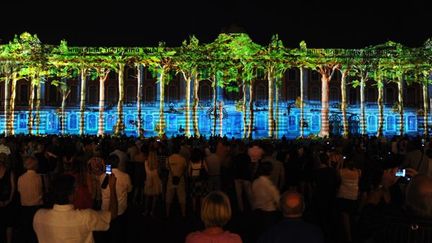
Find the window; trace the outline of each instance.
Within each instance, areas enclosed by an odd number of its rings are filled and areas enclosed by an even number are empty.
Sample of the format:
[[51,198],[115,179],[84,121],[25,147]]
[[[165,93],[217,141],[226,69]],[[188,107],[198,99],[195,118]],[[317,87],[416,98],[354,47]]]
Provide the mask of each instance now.
[[126,92],[125,97],[126,95],[125,99],[126,97],[126,103],[131,103],[136,102],[136,96],[137,94],[136,89],[134,85],[128,85],[126,88]]
[[318,81],[319,79],[319,73],[316,71],[312,71],[311,74],[311,79],[315,81]]
[[155,97],[154,99],[154,87],[152,86],[149,86],[145,87],[144,101],[146,102],[150,102],[154,101]]
[[178,100],[178,90],[179,90],[177,86],[174,84],[168,86],[168,102],[174,102]]
[[292,100],[294,101],[296,100],[298,96],[300,96],[298,91],[299,91],[297,86],[291,85],[289,86],[288,87],[288,91],[287,89],[288,95],[288,100]]
[[295,131],[297,130],[297,126],[296,117],[297,116],[291,115],[289,116],[288,117],[288,130],[291,131]]
[[116,123],[116,116],[112,114],[108,114],[106,117],[106,122],[105,126],[106,130],[111,131],[112,131]]
[[387,117],[386,126],[387,124],[386,130],[389,131],[394,131],[396,130],[395,117],[393,116],[389,116]]
[[91,131],[93,131],[97,130],[97,122],[96,115],[92,114],[90,114],[89,116],[88,114],[87,121],[87,129]]
[[74,112],[73,114],[70,114],[69,117],[69,128],[70,130],[74,130],[78,129],[77,116]]
[[357,94],[357,89],[355,88],[350,88],[349,93],[349,104],[357,104],[357,99],[358,101]]
[[416,96],[417,98],[416,93],[417,93],[415,87],[408,87],[407,92],[406,102],[408,106],[409,105],[412,106],[416,104]]
[[58,123],[58,119],[56,115],[53,113],[49,113],[47,119],[47,130],[52,131],[57,130]]
[[390,87],[386,88],[386,103],[389,104],[393,104],[391,103],[395,102],[394,91],[394,89]]
[[153,127],[153,116],[151,115],[146,115],[145,117],[144,124],[145,130],[151,130],[155,129]]
[[321,99],[321,95],[319,86],[315,85],[311,87],[310,92],[310,100],[319,100]]
[[316,132],[320,130],[320,116],[318,115],[312,115],[311,120],[311,130]]
[[152,73],[149,69],[145,69],[145,79],[148,80],[154,79],[154,77]]
[[98,90],[96,86],[97,85],[90,85],[88,89],[88,93],[87,95],[88,99],[88,103],[93,105],[96,104],[97,104],[98,100]]
[[26,129],[27,127],[27,114],[23,113],[20,113],[18,117],[18,128],[21,129]]
[[200,100],[211,100],[212,88],[208,81],[204,81],[201,85],[200,83],[199,92],[199,96]]
[[407,117],[407,131],[416,131],[417,129],[417,117],[412,115]]
[[56,86],[51,85],[49,89],[49,102],[52,104],[56,104],[57,102],[58,93],[57,88]]
[[127,79],[136,79],[137,75],[136,72],[137,72],[135,68],[128,68],[127,71]]
[[296,69],[290,69],[288,72],[288,80],[296,80],[296,73],[297,73]]
[[256,100],[260,100],[262,101],[267,99],[267,89],[265,85],[263,84],[258,84],[256,87]]
[[117,91],[115,87],[111,85],[109,86],[108,87],[107,92],[107,96],[106,100],[110,103],[113,104],[117,102]]
[[126,130],[130,131],[134,129],[135,125],[135,119],[134,115],[130,114],[127,114],[125,117],[125,130]]
[[28,102],[29,95],[28,92],[29,94],[28,85],[26,84],[21,84],[20,87],[20,102],[24,103],[27,102]]
[[117,78],[117,73],[113,71],[110,71],[108,78],[108,79],[112,80],[116,80],[118,77]]
[[331,93],[329,95],[330,101],[339,101],[340,99],[340,92],[338,87],[331,87],[329,92]]
[[168,125],[167,130],[171,132],[176,132],[177,130],[177,116],[175,115],[169,115],[168,118]]
[[369,116],[367,119],[367,130],[369,130],[371,132],[376,132],[377,130],[377,120],[376,116]]
[[377,90],[374,88],[368,88],[367,91],[367,101],[370,102],[376,102],[377,100]]
[[73,104],[77,103],[78,90],[78,86],[76,85],[71,85],[70,88],[71,91],[68,97],[68,99],[69,103]]

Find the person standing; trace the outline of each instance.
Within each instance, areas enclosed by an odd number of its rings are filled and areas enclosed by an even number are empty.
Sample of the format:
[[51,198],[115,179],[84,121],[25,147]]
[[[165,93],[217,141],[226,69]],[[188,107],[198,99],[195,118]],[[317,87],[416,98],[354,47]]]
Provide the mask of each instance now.
[[224,230],[223,227],[231,218],[231,208],[229,199],[225,193],[219,191],[215,191],[210,193],[204,198],[203,203],[201,210],[201,218],[206,228],[202,231],[194,232],[187,235],[185,243],[241,243],[242,241],[239,235]]
[[108,210],[96,211],[91,209],[79,210],[74,209],[72,202],[75,189],[74,188],[75,178],[71,175],[61,175],[54,179],[52,185],[54,201],[54,205],[52,209],[41,209],[36,212],[33,221],[33,227],[40,243],[57,243],[61,242],[76,243],[94,243],[92,231],[105,231],[109,229],[110,225],[110,221],[116,218],[118,213],[118,207],[116,191],[116,178],[113,174],[109,176],[110,202]]
[[[158,159],[157,154],[155,150],[150,150],[148,156],[147,160],[145,162],[145,168],[146,178],[144,187],[145,203],[145,210],[144,215],[150,212],[150,215],[153,216],[156,205],[156,201],[158,197],[162,192],[162,184],[158,174]],[[151,207],[150,205],[151,202]]]
[[20,196],[21,208],[20,221],[22,232],[21,236],[25,238],[24,242],[36,242],[36,236],[32,227],[32,223],[34,215],[43,203],[43,188],[42,177],[36,172],[38,164],[37,158],[32,157],[28,157],[25,161],[25,168],[28,170],[18,178],[18,191]]
[[287,242],[294,243],[301,243],[305,242],[310,243],[323,243],[324,239],[321,231],[318,227],[305,222],[302,219],[303,214],[305,207],[304,201],[302,195],[296,192],[290,191],[286,191],[281,197],[280,203],[284,219],[279,223],[273,226],[261,235],[257,243],[283,243]]
[[181,213],[184,218],[186,215],[186,199],[185,182],[186,160],[179,153],[180,148],[178,144],[173,144],[173,154],[167,158],[167,167],[169,171],[166,193],[166,216],[169,217],[170,213],[171,205],[175,194],[177,194],[178,200],[180,204]]
[[3,242],[10,243],[12,242],[13,226],[15,215],[15,207],[14,202],[16,187],[14,176],[14,173],[7,167],[8,155],[2,152],[0,154],[0,216],[0,240]]
[[[110,242],[122,242],[123,233],[125,229],[125,222],[126,218],[125,213],[127,209],[128,201],[128,193],[132,191],[132,187],[131,180],[128,174],[118,169],[119,164],[119,160],[118,156],[114,155],[110,155],[107,160],[107,164],[111,164],[112,170],[112,174],[114,174],[116,178],[116,192],[118,203],[118,217],[114,220],[111,223],[110,229],[108,233]],[[107,187],[109,188],[102,189],[102,210],[108,210],[111,203],[111,188]],[[107,174],[103,174],[100,178],[101,178],[101,184]]]

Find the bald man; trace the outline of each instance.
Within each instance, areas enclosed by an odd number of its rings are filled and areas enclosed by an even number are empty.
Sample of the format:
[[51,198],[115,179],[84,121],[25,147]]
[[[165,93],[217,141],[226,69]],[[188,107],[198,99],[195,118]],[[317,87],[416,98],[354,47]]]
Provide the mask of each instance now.
[[262,235],[258,241],[258,243],[298,243],[302,242],[313,243],[323,243],[324,241],[322,232],[317,226],[304,222],[302,219],[303,212],[305,208],[303,197],[301,194],[292,191],[288,191],[281,196],[280,205],[284,218],[284,220],[278,224],[272,227]]

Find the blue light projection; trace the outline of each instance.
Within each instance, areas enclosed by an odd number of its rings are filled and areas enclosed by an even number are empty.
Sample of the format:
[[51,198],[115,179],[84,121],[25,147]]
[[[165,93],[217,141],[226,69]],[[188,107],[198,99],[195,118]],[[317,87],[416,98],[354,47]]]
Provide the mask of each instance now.
[[[300,112],[298,108],[289,107],[289,112],[282,111],[290,105],[281,103],[281,111],[278,118],[278,129],[277,133],[279,137],[284,136],[292,139],[300,135]],[[224,104],[225,109],[223,121],[223,134],[229,137],[241,138],[243,134],[243,113],[235,108],[234,104]],[[183,134],[186,127],[184,112],[180,109],[167,109],[165,114],[166,122],[166,136],[172,136]],[[39,134],[60,134],[60,117],[54,109],[41,110]],[[153,105],[149,106],[143,105],[142,116],[144,135],[148,137],[157,135],[155,127],[159,120],[159,108]],[[304,133],[307,135],[318,134],[320,130],[321,120],[319,106],[315,105],[310,109],[305,109],[304,117],[305,121]],[[423,117],[418,115],[414,108],[405,108],[405,132],[409,135],[423,134]],[[254,115],[253,138],[268,137],[268,113],[266,109],[257,109]],[[210,136],[213,129],[214,116],[208,113],[209,108],[201,107],[198,114],[198,127],[201,135]],[[400,125],[399,116],[390,109],[385,109],[384,122],[384,135],[391,136],[398,134]],[[125,134],[137,136],[137,112],[134,106],[124,106],[124,114]],[[85,113],[85,134],[96,134],[99,126],[99,115],[95,107],[91,107]],[[78,134],[80,117],[79,108],[67,110],[66,122],[67,126],[66,130],[70,134]],[[330,130],[332,134],[340,135],[343,129],[340,109],[331,108],[329,115]],[[347,115],[350,133],[359,135],[360,129],[359,107],[348,108]],[[367,133],[375,136],[378,126],[378,109],[374,107],[368,107],[366,121]],[[15,132],[24,134],[28,132],[27,111],[16,111]],[[116,108],[106,110],[104,125],[105,134],[112,134],[117,120]],[[5,118],[1,115],[0,124],[0,132],[4,132]],[[219,115],[217,119],[216,132],[219,135],[220,127]],[[193,118],[191,113],[190,122],[190,131],[193,135]]]

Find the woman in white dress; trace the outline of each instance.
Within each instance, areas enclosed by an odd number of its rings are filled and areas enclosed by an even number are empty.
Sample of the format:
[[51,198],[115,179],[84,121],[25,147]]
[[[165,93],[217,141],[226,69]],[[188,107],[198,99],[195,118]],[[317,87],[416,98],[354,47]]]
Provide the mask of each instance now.
[[[145,209],[144,216],[148,213],[151,207],[150,215],[153,215],[155,210],[157,197],[162,193],[162,184],[160,178],[158,174],[158,161],[157,154],[155,150],[150,150],[148,156],[147,160],[145,162],[145,166],[146,178],[144,188],[144,193],[146,197],[145,202]],[[150,207],[150,201],[152,205]]]

